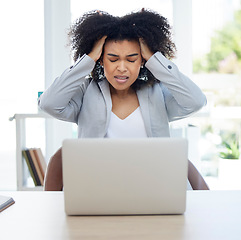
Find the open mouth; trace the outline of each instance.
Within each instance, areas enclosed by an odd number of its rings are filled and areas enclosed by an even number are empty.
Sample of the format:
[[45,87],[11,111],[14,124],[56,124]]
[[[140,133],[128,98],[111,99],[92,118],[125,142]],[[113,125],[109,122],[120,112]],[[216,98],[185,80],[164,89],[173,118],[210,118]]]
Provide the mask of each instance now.
[[119,83],[124,83],[128,81],[129,77],[125,76],[116,75],[118,76],[114,76],[115,80]]

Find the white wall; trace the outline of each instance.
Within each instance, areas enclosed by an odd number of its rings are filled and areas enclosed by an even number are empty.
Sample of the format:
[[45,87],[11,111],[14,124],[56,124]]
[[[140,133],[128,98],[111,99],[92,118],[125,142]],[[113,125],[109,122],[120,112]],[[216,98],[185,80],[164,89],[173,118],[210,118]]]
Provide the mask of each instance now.
[[[70,4],[70,0],[45,0],[44,3],[45,29],[45,88],[51,85],[54,79],[60,75],[65,69],[71,65],[70,57],[69,53],[70,51],[68,47],[66,46],[67,42],[67,34],[71,21]],[[56,120],[57,121],[48,120],[46,126],[46,158],[48,162],[49,158],[62,144],[63,139],[72,137],[72,124]]]

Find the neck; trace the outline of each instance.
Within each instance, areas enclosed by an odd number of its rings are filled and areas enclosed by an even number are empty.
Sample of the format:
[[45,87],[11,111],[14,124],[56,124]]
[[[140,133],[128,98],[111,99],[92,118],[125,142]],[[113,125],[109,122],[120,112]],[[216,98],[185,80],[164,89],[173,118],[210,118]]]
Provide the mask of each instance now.
[[135,94],[135,92],[131,87],[127,89],[123,90],[117,90],[111,86],[110,85],[110,89],[111,95],[117,97],[121,99],[124,99],[130,96],[131,95]]

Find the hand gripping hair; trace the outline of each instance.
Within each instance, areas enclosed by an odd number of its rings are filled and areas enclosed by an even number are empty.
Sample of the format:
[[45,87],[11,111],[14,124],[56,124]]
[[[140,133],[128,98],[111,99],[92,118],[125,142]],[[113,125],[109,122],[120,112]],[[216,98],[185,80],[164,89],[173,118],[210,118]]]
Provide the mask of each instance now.
[[[143,9],[138,12],[133,12],[122,17],[116,17],[102,11],[92,11],[86,13],[73,24],[69,33],[73,55],[75,61],[84,54],[89,54],[91,51],[95,42],[105,36],[107,36],[106,41],[113,40],[134,40],[138,41],[141,37],[153,53],[159,51],[166,57],[170,59],[175,56],[175,46],[171,38],[171,28],[166,18],[155,12]],[[97,67],[100,65],[98,60],[92,74],[93,80],[97,80]],[[148,81],[153,82],[154,78],[150,72],[144,67],[144,70],[148,72]]]

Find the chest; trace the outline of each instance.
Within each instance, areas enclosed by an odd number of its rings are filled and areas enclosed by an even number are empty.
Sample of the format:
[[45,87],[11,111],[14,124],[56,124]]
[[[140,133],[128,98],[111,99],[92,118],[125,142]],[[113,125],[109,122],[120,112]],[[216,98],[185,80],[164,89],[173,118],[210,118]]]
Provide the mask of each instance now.
[[112,105],[112,111],[116,116],[122,120],[123,120],[129,116],[138,108],[140,104],[139,103],[138,98],[136,94],[132,94],[128,96],[127,96],[124,98],[120,98],[115,95],[111,95]]
[[112,112],[111,111],[111,115],[106,136],[108,138],[145,138],[148,136],[147,135],[143,119],[141,114],[140,107],[137,108],[137,109],[124,119],[123,120],[121,119]]
[[159,91],[152,89],[144,88],[137,91],[138,99],[136,96],[130,101],[126,102],[122,102],[118,101],[118,105],[116,105],[115,99],[112,99],[110,92],[109,85],[103,81],[99,83],[99,87],[95,84],[90,84],[86,91],[83,99],[81,108],[79,114],[78,121],[78,125],[79,137],[102,137],[106,136],[107,130],[109,126],[110,121],[112,112],[121,119],[125,119],[127,117],[139,107],[140,107],[141,114],[143,119],[146,131],[148,137],[165,136],[169,136],[168,122],[163,95],[159,93]]

